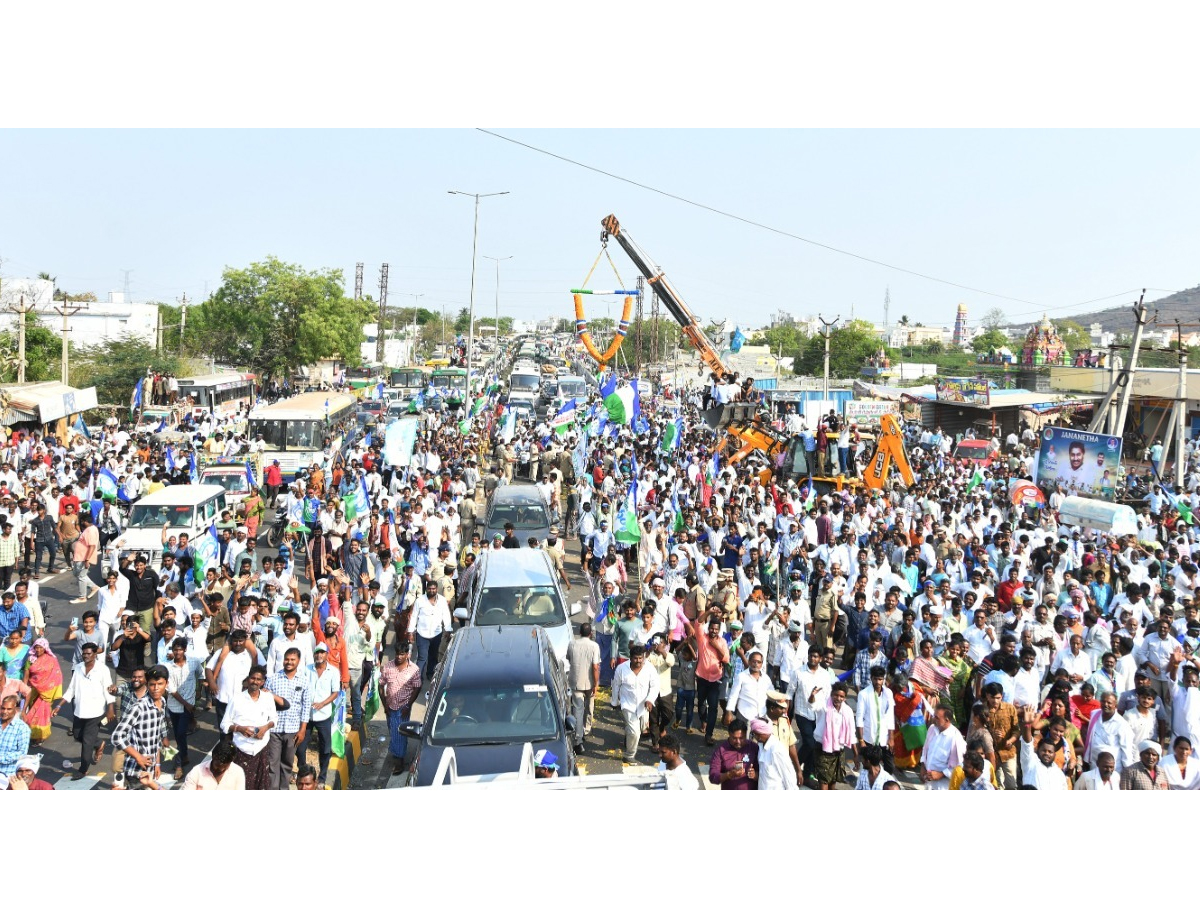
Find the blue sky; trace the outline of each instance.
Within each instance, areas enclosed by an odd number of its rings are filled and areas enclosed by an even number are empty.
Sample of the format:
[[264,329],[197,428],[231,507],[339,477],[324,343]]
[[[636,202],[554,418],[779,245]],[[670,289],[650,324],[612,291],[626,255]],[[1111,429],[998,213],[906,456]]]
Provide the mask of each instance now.
[[[743,224],[470,130],[298,131],[6,131],[0,134],[4,215],[0,229],[0,275],[19,278],[47,269],[69,291],[119,291],[128,268],[134,300],[196,298],[218,286],[222,270],[272,255],[310,267],[341,267],[351,290],[355,262],[366,262],[366,290],[376,293],[380,262],[390,263],[389,297],[397,305],[410,305],[415,292],[429,308],[465,306],[470,280],[472,201],[446,191],[511,191],[481,206],[479,253],[515,257],[501,266],[501,313],[521,318],[572,315],[570,294],[596,257],[601,218],[614,212],[697,314],[753,326],[780,308],[799,316],[822,313],[882,320],[884,288],[890,288],[892,321],[904,314],[928,324],[952,322],[957,303],[967,302],[973,320],[998,305],[1015,321],[1132,302],[1134,294],[1100,302],[1097,298],[1145,287],[1175,291],[1199,283],[1200,137],[1195,131],[715,130],[497,130],[511,137],[704,204],[858,254],[1025,302],[996,298],[893,271]],[[481,315],[493,309],[495,264],[480,258],[476,292]],[[634,266],[614,243],[612,252],[627,286],[636,278]],[[593,276],[593,288],[617,287],[610,268]],[[610,314],[614,308],[593,300],[588,316]]]

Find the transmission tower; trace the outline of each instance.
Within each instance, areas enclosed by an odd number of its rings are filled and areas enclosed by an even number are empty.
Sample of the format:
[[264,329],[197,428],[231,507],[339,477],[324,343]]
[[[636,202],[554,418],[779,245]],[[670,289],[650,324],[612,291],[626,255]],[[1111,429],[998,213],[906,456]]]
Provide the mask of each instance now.
[[886,329],[888,324],[890,303],[890,286],[885,289],[885,295],[883,307],[884,309],[883,324]]
[[380,282],[379,305],[376,348],[376,361],[382,363],[384,359],[384,331],[387,301],[388,264],[384,263],[381,268]]
[[354,293],[354,300],[362,300],[362,295],[364,268],[364,263],[358,262],[356,265],[356,269]]

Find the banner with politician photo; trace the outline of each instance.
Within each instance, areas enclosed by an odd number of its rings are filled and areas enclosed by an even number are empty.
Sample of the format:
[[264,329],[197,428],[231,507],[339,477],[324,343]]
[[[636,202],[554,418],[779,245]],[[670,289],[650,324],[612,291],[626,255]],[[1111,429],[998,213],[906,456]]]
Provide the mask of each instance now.
[[1114,500],[1122,449],[1122,439],[1116,436],[1048,426],[1042,430],[1042,440],[1037,462],[1036,483],[1048,497],[1059,486],[1063,487],[1068,495]]

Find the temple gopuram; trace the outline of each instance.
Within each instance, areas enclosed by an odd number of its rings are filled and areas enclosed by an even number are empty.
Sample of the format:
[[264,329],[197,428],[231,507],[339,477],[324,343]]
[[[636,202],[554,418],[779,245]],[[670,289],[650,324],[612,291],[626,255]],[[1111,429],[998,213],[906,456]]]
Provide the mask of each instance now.
[[1021,364],[1026,367],[1037,367],[1064,364],[1066,356],[1066,345],[1048,316],[1044,314],[1042,320],[1028,331],[1022,350]]

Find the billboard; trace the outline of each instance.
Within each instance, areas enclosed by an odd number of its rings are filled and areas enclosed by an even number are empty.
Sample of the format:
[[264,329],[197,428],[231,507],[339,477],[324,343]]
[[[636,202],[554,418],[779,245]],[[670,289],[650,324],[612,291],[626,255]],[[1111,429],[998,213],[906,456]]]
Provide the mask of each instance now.
[[940,402],[987,407],[990,401],[990,382],[985,378],[955,377],[942,376],[937,379],[935,390],[935,399]]
[[1122,439],[1116,436],[1055,427],[1043,428],[1037,463],[1036,482],[1048,497],[1060,484],[1069,494],[1113,501],[1122,451]]
[[867,427],[873,428],[878,427],[881,416],[887,414],[898,415],[900,405],[895,401],[863,401],[855,400],[845,402],[844,413],[847,424],[854,424],[860,428]]

